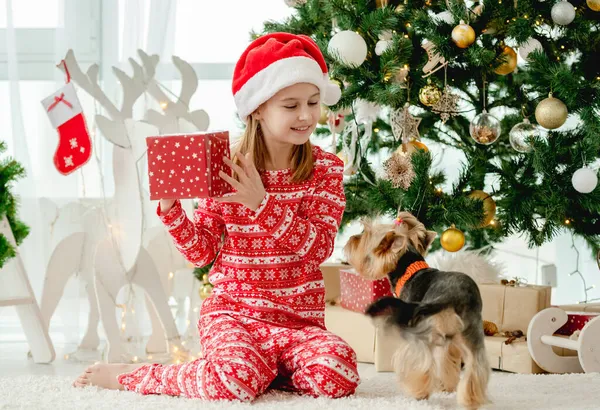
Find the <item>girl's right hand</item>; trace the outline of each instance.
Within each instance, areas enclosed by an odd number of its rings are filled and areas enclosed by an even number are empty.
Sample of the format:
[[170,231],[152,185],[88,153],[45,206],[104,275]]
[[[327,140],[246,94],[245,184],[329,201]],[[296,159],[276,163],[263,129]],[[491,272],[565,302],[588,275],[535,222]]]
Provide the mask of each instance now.
[[171,209],[176,200],[172,199],[161,199],[160,202],[161,213],[164,214],[168,213]]

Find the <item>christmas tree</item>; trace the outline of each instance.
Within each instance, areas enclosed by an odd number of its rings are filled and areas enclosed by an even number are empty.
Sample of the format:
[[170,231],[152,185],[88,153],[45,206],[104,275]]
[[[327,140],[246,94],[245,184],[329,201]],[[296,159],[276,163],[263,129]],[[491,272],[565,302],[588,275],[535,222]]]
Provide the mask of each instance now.
[[[23,223],[17,219],[17,202],[15,197],[10,192],[10,185],[20,178],[24,177],[25,171],[23,167],[11,157],[0,160],[0,219],[7,217],[11,229],[18,246],[29,233],[29,228]],[[6,237],[0,233],[0,268],[2,268],[6,261],[16,255],[16,249],[11,245]],[[0,141],[0,155],[6,151],[6,146],[4,142]]]
[[[600,154],[600,33],[600,0],[549,1],[529,0],[456,1],[422,0],[285,0],[297,11],[284,22],[265,22],[264,33],[282,31],[312,36],[327,58],[331,78],[342,86],[342,98],[336,106],[323,109],[319,134],[339,133],[334,142],[335,152],[345,160],[347,207],[342,225],[366,215],[383,214],[393,217],[399,209],[412,212],[429,228],[441,232],[441,245],[448,250],[458,250],[465,241],[472,248],[482,248],[512,234],[525,233],[530,246],[539,246],[566,229],[585,239],[595,253],[600,249],[600,191],[597,187],[597,172],[590,167]],[[433,159],[425,143],[457,149],[464,155],[458,178],[449,187],[445,173],[432,167]],[[517,51],[523,60],[517,67]],[[379,164],[368,158],[384,158]]]

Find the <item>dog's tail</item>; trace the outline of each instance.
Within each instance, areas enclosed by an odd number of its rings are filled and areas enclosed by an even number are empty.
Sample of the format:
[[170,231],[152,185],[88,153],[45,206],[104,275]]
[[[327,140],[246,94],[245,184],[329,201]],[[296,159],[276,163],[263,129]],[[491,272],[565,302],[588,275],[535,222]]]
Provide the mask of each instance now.
[[437,303],[427,304],[411,303],[405,302],[400,299],[393,297],[384,297],[375,302],[368,307],[365,313],[371,317],[389,316],[389,320],[394,324],[403,327],[414,327],[425,319],[443,311],[451,307],[449,303]]

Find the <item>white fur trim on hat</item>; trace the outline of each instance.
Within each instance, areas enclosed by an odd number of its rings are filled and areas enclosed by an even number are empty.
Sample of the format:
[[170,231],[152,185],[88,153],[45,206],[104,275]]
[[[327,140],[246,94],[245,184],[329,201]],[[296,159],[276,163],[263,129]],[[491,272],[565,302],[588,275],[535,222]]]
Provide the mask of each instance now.
[[319,88],[321,95],[321,102],[326,105],[333,105],[338,102],[342,92],[337,85],[330,82],[327,74],[323,73],[319,65],[314,59],[307,57],[290,57],[272,63],[249,79],[245,83],[234,96],[239,116],[243,121],[261,105],[282,89],[298,83],[308,83],[313,84]]

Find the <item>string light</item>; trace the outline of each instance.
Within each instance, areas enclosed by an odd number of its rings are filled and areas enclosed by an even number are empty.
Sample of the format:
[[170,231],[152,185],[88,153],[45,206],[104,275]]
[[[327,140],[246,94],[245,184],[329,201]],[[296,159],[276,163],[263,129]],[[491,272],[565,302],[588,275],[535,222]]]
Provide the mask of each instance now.
[[580,253],[578,249],[575,244],[574,235],[575,234],[571,233],[571,239],[572,243],[571,248],[575,250],[576,254],[575,270],[569,274],[569,276],[578,275],[582,282],[584,291],[584,300],[577,303],[586,303],[594,301],[599,300],[600,298],[588,299],[588,291],[589,291],[595,288],[595,285],[587,286],[586,281],[579,269],[580,263]]
[[173,279],[174,275],[174,273],[173,272],[169,272],[169,279]]
[[496,225],[496,220],[494,219],[492,219],[489,224],[489,225],[494,226]]
[[166,102],[162,102],[161,101],[160,106],[163,110],[167,108],[168,107],[168,103]]
[[138,362],[138,357],[136,356],[135,355],[132,359],[132,360],[134,363]]

